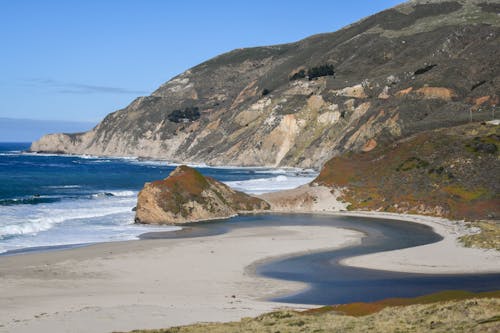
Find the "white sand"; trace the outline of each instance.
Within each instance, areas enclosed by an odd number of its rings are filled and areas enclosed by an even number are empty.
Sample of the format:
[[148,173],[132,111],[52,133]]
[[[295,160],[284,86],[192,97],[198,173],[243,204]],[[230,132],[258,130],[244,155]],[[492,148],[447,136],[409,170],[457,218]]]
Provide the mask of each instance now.
[[342,189],[331,189],[327,187],[315,185],[304,185],[295,189],[261,195],[261,197],[270,202],[272,210],[278,212],[286,211],[291,212],[360,216],[411,221],[431,226],[434,231],[442,236],[443,240],[436,243],[406,249],[384,252],[345,259],[341,263],[349,266],[392,271],[441,274],[464,273],[479,273],[500,272],[500,252],[495,250],[489,250],[470,248],[466,248],[459,242],[458,238],[471,232],[463,221],[452,221],[440,218],[427,216],[378,212],[344,212],[346,204],[337,200]]
[[378,212],[350,212],[343,215],[375,217],[381,217],[387,219],[395,219],[411,221],[427,225],[443,237],[441,241],[431,244],[404,249],[371,254],[345,259],[340,263],[350,266],[393,271],[421,273],[446,274],[457,273],[481,273],[500,272],[500,251],[464,247],[458,240],[459,237],[470,232],[463,221],[454,221],[433,217],[413,215],[384,213]]
[[[20,255],[0,258],[0,332],[100,332],[125,331],[141,328],[158,328],[204,321],[230,321],[290,306],[261,300],[265,297],[300,290],[305,286],[298,283],[257,277],[248,269],[249,265],[266,258],[339,247],[359,242],[362,234],[354,231],[329,227],[306,226],[241,228],[224,235],[186,239],[134,241],[114,243],[105,243],[77,249]],[[294,308],[304,308],[310,306],[294,306]]]
[[[256,263],[269,258],[344,246],[359,242],[362,236],[359,232],[329,227],[310,226],[264,227],[239,229],[223,235],[186,239],[138,241],[102,244],[71,250],[13,256],[0,258],[0,332],[100,332],[123,331],[139,328],[158,328],[207,321],[229,321],[270,311],[291,305],[263,301],[264,297],[297,291],[305,286],[298,283],[257,277],[250,270]],[[344,204],[332,202],[337,194],[321,187],[310,192],[305,188],[285,192],[285,198],[273,194],[275,202],[280,202],[277,211],[285,211],[295,204],[300,212],[361,216],[412,221],[428,225],[445,238],[441,241],[433,244],[345,259],[343,263],[352,266],[385,270],[426,273],[461,273],[500,272],[500,252],[466,248],[457,242],[458,237],[469,232],[464,223],[431,217],[372,212],[334,212]],[[297,192],[304,200],[293,196]],[[309,307],[297,305],[297,309]]]

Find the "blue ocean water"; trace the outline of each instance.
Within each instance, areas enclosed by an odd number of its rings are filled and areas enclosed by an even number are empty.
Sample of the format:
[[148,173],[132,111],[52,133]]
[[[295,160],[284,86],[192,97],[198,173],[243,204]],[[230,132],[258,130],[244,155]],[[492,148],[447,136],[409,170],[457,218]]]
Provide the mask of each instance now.
[[[24,153],[30,143],[0,143],[0,252],[16,250],[27,248],[136,239],[142,233],[154,231],[174,230],[178,227],[165,227],[138,225],[133,224],[134,213],[132,210],[136,203],[136,195],[145,182],[165,178],[176,166],[163,161],[149,161],[130,158],[108,158],[88,156],[37,154]],[[237,189],[255,194],[290,188],[309,182],[315,177],[315,172],[293,169],[245,168],[196,166],[202,173],[224,182]]]

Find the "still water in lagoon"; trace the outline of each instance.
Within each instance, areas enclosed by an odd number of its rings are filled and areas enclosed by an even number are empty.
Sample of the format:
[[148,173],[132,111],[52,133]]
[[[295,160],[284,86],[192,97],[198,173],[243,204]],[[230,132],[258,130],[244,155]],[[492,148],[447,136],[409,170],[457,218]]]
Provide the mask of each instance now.
[[181,231],[145,234],[142,238],[166,238],[193,237],[220,234],[239,228],[249,228],[261,226],[288,226],[292,225],[319,226],[327,226],[351,229],[362,232],[365,236],[360,244],[339,249],[308,254],[300,254],[282,259],[272,260],[256,266],[255,270],[257,274],[267,277],[308,283],[309,287],[295,294],[276,297],[271,300],[288,303],[325,305],[364,301],[372,301],[392,297],[412,297],[445,290],[466,290],[475,292],[496,290],[500,289],[500,274],[443,274],[437,275],[393,272],[344,266],[339,264],[342,259],[365,254],[405,248],[427,244],[439,241],[443,238],[427,226],[411,222],[361,217],[296,214],[261,214],[236,217],[226,221],[209,222],[201,224],[193,224]]

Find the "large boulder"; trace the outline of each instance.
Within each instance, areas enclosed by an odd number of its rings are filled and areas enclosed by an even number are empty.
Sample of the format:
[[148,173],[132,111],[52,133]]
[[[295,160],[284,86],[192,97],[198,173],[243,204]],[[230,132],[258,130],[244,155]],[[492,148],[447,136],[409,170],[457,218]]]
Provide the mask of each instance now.
[[232,189],[228,186],[210,177],[206,177],[196,170],[187,166],[183,165],[178,167],[165,179],[147,183],[138,195],[135,222],[151,224],[174,224],[229,217],[234,216],[241,212],[266,210],[270,208],[269,204],[262,200]]

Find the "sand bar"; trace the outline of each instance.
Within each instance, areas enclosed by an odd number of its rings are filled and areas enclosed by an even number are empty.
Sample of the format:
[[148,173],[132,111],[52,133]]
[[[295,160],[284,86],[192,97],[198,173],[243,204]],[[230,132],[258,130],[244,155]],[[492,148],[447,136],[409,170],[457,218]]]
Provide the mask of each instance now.
[[[206,321],[230,321],[290,306],[261,300],[265,297],[301,290],[305,286],[299,283],[258,277],[246,271],[247,266],[263,259],[334,248],[359,243],[362,234],[355,231],[330,227],[314,226],[294,226],[239,228],[223,235],[183,239],[147,240],[99,244],[75,249],[0,257],[0,332],[106,332],[144,328],[157,328]],[[312,306],[295,305],[300,309]]]
[[264,194],[260,196],[271,203],[272,209],[276,212],[288,212],[351,216],[367,217],[408,221],[423,224],[431,227],[437,233],[443,237],[442,241],[436,243],[404,249],[364,255],[343,260],[341,264],[355,267],[402,272],[436,274],[485,273],[500,273],[500,251],[464,247],[457,238],[474,232],[462,221],[454,221],[438,217],[370,211],[346,211],[347,204],[338,199],[340,195],[340,190],[318,185],[304,185],[294,189]]
[[373,217],[379,218],[403,220],[420,223],[432,227],[434,231],[442,236],[444,240],[434,243],[405,249],[375,253],[346,259],[340,262],[349,266],[403,272],[437,274],[482,273],[500,273],[500,251],[465,247],[459,242],[458,238],[471,232],[465,225],[464,221],[453,221],[441,218],[417,215],[376,212],[349,212],[347,213],[335,213],[335,215],[343,215]]

